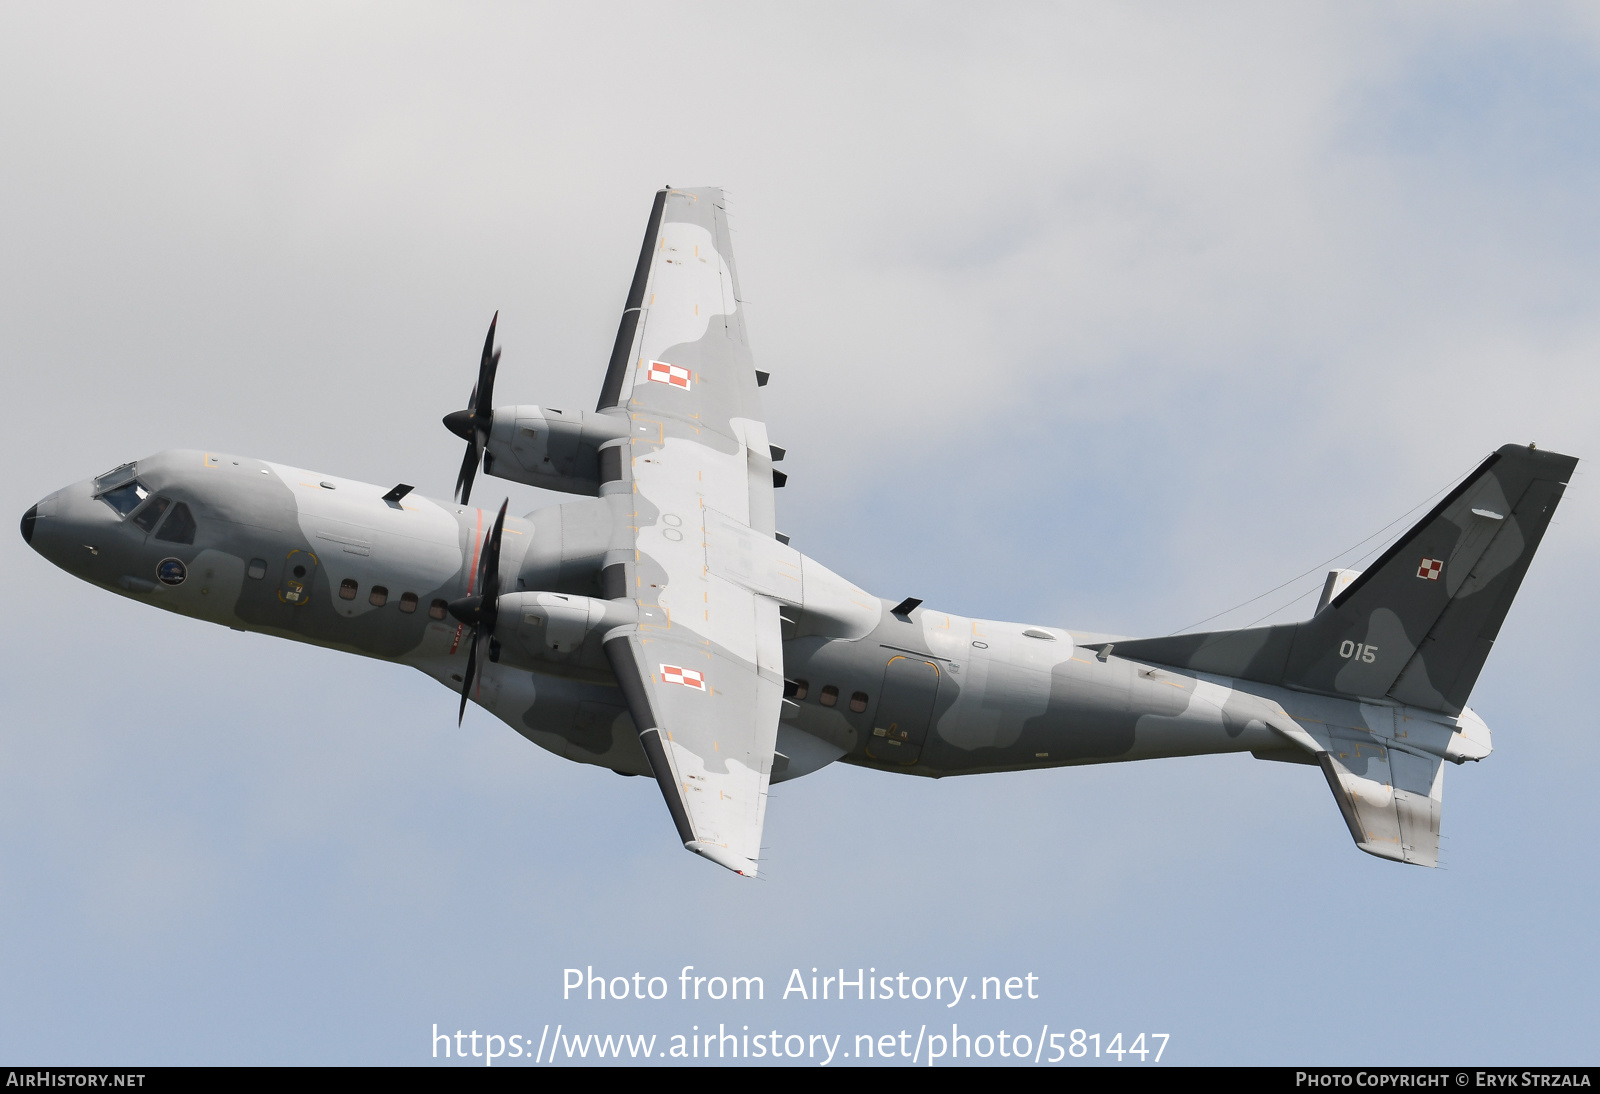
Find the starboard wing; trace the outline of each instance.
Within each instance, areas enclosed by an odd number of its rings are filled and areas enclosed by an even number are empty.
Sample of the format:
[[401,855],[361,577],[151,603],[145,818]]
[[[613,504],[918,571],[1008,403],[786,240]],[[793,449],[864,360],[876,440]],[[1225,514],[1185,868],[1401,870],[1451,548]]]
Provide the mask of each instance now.
[[610,500],[619,537],[603,576],[606,597],[636,600],[642,622],[608,636],[605,648],[685,847],[742,874],[755,875],[782,696],[782,654],[778,602],[783,593],[780,563],[765,562],[752,577],[720,561],[747,536],[775,547],[771,456],[735,275],[723,194],[709,189],[658,192],[598,409],[629,418],[630,436],[601,448],[601,496]]

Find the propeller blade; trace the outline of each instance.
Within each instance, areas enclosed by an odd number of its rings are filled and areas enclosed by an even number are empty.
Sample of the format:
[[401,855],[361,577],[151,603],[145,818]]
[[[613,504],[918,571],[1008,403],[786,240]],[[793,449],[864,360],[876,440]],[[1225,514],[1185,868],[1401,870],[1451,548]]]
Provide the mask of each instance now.
[[458,715],[458,726],[463,722],[466,703],[476,682],[479,645],[486,637],[492,641],[497,623],[500,582],[499,568],[503,529],[509,502],[506,498],[499,510],[489,538],[480,557],[472,596],[450,603],[448,611],[463,622],[471,621],[473,628],[467,667],[464,673],[461,703]]
[[469,649],[469,656],[467,666],[463,676],[462,694],[458,714],[458,727],[463,723],[465,708],[476,679],[476,668],[478,644],[478,633],[475,627]]
[[474,439],[469,441],[456,484],[455,493],[457,501],[462,504],[469,504],[470,492],[476,473],[481,453]]
[[503,530],[509,499],[505,499],[498,512],[483,556],[480,561],[479,592],[484,602],[484,614],[492,618],[496,610],[495,604],[499,595],[500,581],[499,565]]
[[486,338],[480,362],[480,370],[471,406],[475,411],[481,409],[492,411],[493,405],[493,388],[500,355],[494,344],[498,315],[497,310],[492,319]]
[[470,492],[477,470],[486,450],[493,424],[493,389],[501,351],[494,346],[498,317],[497,310],[491,321],[480,360],[479,374],[466,410],[453,412],[445,416],[444,423],[447,429],[466,440],[468,444],[456,485],[456,500],[462,504],[470,503]]

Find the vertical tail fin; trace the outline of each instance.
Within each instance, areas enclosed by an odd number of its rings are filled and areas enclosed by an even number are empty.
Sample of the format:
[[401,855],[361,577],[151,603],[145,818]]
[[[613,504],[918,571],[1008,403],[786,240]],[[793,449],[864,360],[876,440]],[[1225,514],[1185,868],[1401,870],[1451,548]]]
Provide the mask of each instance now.
[[1422,708],[1456,714],[1463,708],[1577,462],[1574,457],[1508,444],[1494,453],[1418,523],[1308,621],[1299,624],[1117,643],[1118,655],[1345,697],[1390,699]]
[[1385,696],[1421,708],[1459,713],[1469,695],[1577,462],[1571,457],[1520,446],[1503,446],[1327,606],[1328,610],[1298,627],[1284,681],[1310,690],[1367,697]]

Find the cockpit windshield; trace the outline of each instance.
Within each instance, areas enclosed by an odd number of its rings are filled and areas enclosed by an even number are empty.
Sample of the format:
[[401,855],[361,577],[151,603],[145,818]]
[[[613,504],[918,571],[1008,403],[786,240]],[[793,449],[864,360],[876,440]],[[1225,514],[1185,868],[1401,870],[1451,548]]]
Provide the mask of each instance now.
[[135,480],[101,492],[97,496],[113,508],[122,517],[126,517],[149,496],[149,492],[142,484]]

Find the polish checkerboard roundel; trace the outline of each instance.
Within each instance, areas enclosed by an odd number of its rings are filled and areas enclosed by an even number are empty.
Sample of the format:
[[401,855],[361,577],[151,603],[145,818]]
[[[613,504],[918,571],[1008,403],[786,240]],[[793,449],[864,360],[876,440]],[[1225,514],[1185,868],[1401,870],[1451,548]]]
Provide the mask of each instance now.
[[705,691],[705,684],[703,674],[698,670],[663,664],[660,667],[662,682],[672,684],[678,684]]
[[691,375],[688,369],[675,365],[663,362],[651,360],[648,365],[648,378],[653,381],[669,384],[687,390],[691,389]]
[[1417,577],[1427,580],[1438,580],[1442,571],[1443,561],[1437,559],[1423,558],[1419,566]]

